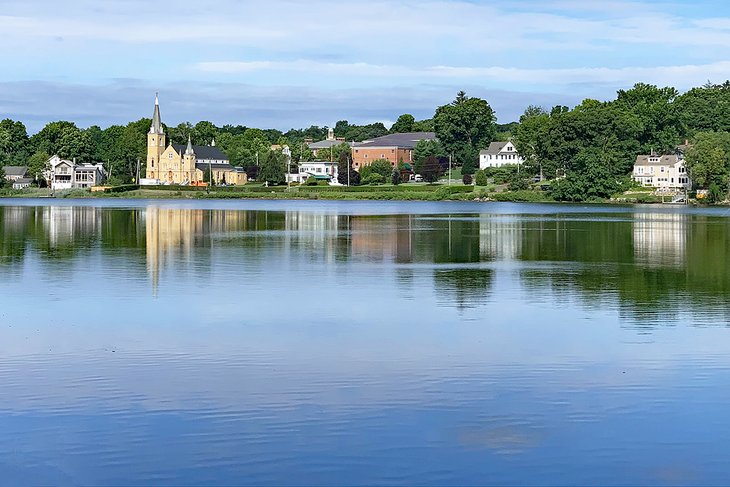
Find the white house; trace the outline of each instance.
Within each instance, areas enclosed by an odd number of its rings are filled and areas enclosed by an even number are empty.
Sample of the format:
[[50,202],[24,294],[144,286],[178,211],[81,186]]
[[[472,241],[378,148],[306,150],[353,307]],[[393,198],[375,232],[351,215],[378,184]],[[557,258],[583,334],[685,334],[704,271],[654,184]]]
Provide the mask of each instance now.
[[665,155],[638,155],[635,162],[632,175],[633,179],[644,186],[665,190],[682,190],[691,188],[691,181],[688,175],[685,164],[683,154],[679,151],[677,154]]
[[491,167],[500,167],[511,164],[521,164],[525,161],[520,155],[511,141],[506,142],[492,142],[487,149],[480,151],[479,158],[479,165],[480,169],[483,169]]
[[298,183],[303,183],[311,176],[316,178],[316,179],[328,181],[333,184],[337,184],[338,170],[338,162],[322,161],[299,162],[299,172],[295,173],[287,174],[287,181]]
[[91,164],[87,163],[81,164],[77,164],[75,160],[65,160],[54,154],[48,161],[48,169],[45,174],[46,179],[51,189],[55,190],[90,187],[101,183],[104,177],[105,172],[102,164]]

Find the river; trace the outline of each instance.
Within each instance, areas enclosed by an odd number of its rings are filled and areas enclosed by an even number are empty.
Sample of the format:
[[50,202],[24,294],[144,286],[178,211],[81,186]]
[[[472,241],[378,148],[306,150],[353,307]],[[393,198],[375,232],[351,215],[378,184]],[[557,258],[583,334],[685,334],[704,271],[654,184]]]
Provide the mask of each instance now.
[[724,484],[730,476],[726,452],[730,395],[730,213],[725,209],[449,202],[37,200],[0,201],[0,477],[10,485],[302,485],[420,484],[424,485],[591,484],[631,485]]

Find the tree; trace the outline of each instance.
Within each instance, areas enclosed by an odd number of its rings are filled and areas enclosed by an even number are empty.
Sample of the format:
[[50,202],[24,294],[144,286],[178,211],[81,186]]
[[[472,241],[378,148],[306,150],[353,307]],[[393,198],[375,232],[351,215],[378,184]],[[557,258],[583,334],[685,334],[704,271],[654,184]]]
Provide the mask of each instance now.
[[62,158],[71,159],[76,158],[82,161],[90,161],[93,150],[92,142],[89,134],[79,128],[73,123],[65,121],[49,122],[41,131],[32,136],[30,140],[31,145],[35,151],[43,151],[49,154],[55,154]]
[[395,185],[399,185],[401,182],[401,177],[400,170],[397,168],[393,168],[393,170],[391,174],[391,182],[395,187]]
[[384,159],[377,159],[368,165],[363,166],[360,170],[360,176],[363,181],[371,174],[378,174],[382,177],[384,181],[388,179],[391,175],[393,168],[392,164],[388,160]]
[[477,186],[487,186],[488,184],[488,179],[486,174],[484,170],[481,169],[475,172],[475,182]]
[[1,189],[8,186],[9,181],[6,179],[5,174],[4,167],[0,165],[0,189]]
[[472,185],[473,178],[472,177],[470,174],[464,174],[462,178],[462,181],[464,185]]
[[48,161],[50,157],[47,153],[42,151],[37,151],[27,160],[28,172],[33,178],[38,179],[42,178],[44,173],[48,168]]
[[205,168],[203,172],[203,182],[207,183],[212,186],[212,174],[210,169],[209,168]]
[[415,169],[418,174],[422,172],[423,165],[427,157],[432,156],[436,157],[438,159],[446,156],[446,152],[441,143],[437,140],[419,140],[414,147],[413,155],[413,159],[415,163]]
[[414,132],[413,128],[415,123],[415,118],[410,114],[402,114],[397,120],[391,127],[390,132],[393,133],[399,133]]
[[271,185],[276,185],[285,182],[285,174],[286,158],[281,151],[273,151],[269,150],[266,154],[261,162],[258,176],[258,180],[266,182]]
[[361,175],[361,184],[367,185],[370,184],[372,185],[385,183],[386,179],[380,174],[375,172],[371,172],[366,175]]
[[421,172],[421,174],[426,182],[432,183],[436,182],[442,174],[442,167],[436,157],[431,155],[425,159]]
[[725,199],[728,189],[728,183],[730,179],[730,132],[698,132],[693,139],[691,145],[686,154],[686,164],[691,180],[701,188],[714,189],[709,196],[713,202]]
[[339,183],[344,185],[348,184],[353,185],[358,185],[360,182],[360,174],[352,168],[352,164],[351,153],[342,152],[338,159],[338,173],[337,178]]
[[464,166],[462,172],[472,174],[475,168],[479,150],[486,147],[494,138],[496,133],[494,112],[486,100],[469,97],[461,90],[454,101],[450,104],[438,107],[434,116],[434,125],[437,137],[448,153],[453,153],[456,158],[455,162]]

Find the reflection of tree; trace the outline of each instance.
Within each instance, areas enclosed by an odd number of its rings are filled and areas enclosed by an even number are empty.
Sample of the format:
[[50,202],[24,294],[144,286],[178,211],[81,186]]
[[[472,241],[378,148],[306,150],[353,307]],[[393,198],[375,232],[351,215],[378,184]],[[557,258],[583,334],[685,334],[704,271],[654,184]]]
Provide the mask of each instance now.
[[471,263],[480,261],[480,221],[472,215],[461,215],[457,217],[450,217],[434,220],[431,231],[426,234],[428,238],[427,244],[435,263]]
[[476,307],[483,304],[487,301],[494,278],[494,273],[493,269],[469,268],[457,268],[453,269],[437,269],[434,273],[434,286],[437,296],[437,300],[450,305],[454,304],[460,309]]
[[[528,222],[525,226],[522,259],[528,261],[571,262],[546,268],[532,267],[521,271],[522,284],[533,292],[539,292],[548,283],[552,292],[561,295],[579,295],[587,305],[599,305],[617,299],[622,314],[636,321],[661,322],[664,317],[674,322],[679,312],[718,310],[718,303],[723,301],[730,291],[730,274],[727,270],[727,264],[730,260],[730,234],[726,219],[703,216],[682,215],[678,218],[642,217],[635,220],[613,222],[607,221]],[[727,322],[724,315],[715,317]]]

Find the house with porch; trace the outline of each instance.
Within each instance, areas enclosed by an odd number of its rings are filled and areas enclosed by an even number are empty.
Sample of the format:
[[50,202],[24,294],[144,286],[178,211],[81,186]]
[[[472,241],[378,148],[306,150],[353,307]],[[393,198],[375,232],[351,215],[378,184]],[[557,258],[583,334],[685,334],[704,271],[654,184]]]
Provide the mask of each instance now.
[[510,140],[506,142],[492,142],[487,149],[479,151],[479,168],[483,169],[513,164],[522,164],[524,160]]
[[665,191],[674,191],[690,189],[692,184],[688,174],[682,150],[678,150],[676,154],[658,155],[653,154],[647,155],[638,155],[633,167],[632,178],[643,186],[650,187]]
[[106,174],[102,164],[81,163],[77,163],[75,159],[69,160],[60,158],[58,155],[53,155],[48,162],[48,169],[44,174],[49,186],[52,190],[57,190],[79,188],[88,188],[102,183]]

